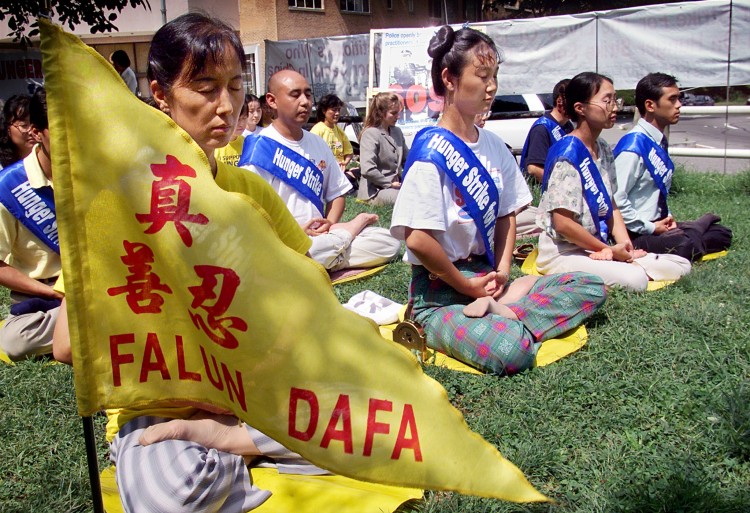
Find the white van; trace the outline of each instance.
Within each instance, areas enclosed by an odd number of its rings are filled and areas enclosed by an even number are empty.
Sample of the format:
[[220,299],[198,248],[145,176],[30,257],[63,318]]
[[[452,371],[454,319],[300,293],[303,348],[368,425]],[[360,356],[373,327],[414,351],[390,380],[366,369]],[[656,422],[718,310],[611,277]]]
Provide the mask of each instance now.
[[[498,95],[492,103],[490,116],[486,122],[484,128],[500,136],[506,144],[510,146],[515,154],[520,154],[531,125],[548,110],[552,109],[551,100],[551,94],[518,94],[514,95]],[[358,137],[362,125],[355,123],[346,123],[343,128],[355,148],[355,154],[358,154]],[[409,129],[402,127],[406,143],[410,147],[418,128]],[[356,119],[356,110],[347,105],[347,114],[353,117],[347,119]]]
[[498,95],[492,103],[490,116],[486,122],[484,128],[500,136],[506,144],[510,146],[516,153],[520,154],[529,131],[533,123],[547,111],[552,109],[551,100],[551,94],[518,94],[516,95]]

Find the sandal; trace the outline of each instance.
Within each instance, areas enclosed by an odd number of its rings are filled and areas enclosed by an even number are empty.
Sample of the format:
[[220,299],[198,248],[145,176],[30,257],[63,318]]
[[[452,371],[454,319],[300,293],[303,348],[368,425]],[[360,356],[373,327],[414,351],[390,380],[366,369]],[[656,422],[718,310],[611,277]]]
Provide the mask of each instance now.
[[535,247],[532,243],[527,243],[521,245],[514,249],[513,256],[517,263],[522,264],[528,256],[530,254],[534,251]]

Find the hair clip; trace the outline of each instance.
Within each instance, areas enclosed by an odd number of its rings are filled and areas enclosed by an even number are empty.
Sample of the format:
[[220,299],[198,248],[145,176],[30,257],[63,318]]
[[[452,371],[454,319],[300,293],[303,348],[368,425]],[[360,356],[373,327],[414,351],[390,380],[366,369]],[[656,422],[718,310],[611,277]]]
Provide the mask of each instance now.
[[462,26],[462,29],[465,29],[469,28],[469,22],[467,21],[465,21]]

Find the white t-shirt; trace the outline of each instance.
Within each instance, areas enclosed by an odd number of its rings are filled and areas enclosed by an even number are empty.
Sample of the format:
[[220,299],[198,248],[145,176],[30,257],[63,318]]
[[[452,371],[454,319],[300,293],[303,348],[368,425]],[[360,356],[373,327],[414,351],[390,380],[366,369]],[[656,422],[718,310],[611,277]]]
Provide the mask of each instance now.
[[[468,258],[472,254],[485,254],[485,247],[475,223],[462,207],[463,201],[451,179],[432,163],[416,162],[408,172],[399,192],[392,216],[391,234],[401,240],[405,240],[405,228],[431,230],[451,261]],[[499,136],[480,128],[478,142],[467,144],[491,175],[501,192],[498,216],[502,217],[531,202],[532,196],[514,158]],[[404,258],[405,262],[413,264],[422,263],[407,248]]]
[[137,78],[134,71],[129,67],[122,71],[121,76],[130,90],[133,94],[137,94],[137,89],[138,87],[137,82]]
[[[286,139],[271,125],[263,129],[260,135],[269,137],[288,147],[317,165],[324,177],[323,183],[322,196],[323,203],[326,204],[348,192],[353,187],[338,165],[336,160],[327,144],[318,136],[303,130],[303,137],[299,142]],[[311,219],[317,217],[322,217],[324,213],[318,211],[316,207],[293,187],[265,170],[255,166],[242,166],[261,176],[275,189],[299,224],[303,225]]]
[[251,131],[247,129],[244,130],[242,134],[245,138],[251,135],[259,135],[261,131],[265,128],[257,124],[255,130]]

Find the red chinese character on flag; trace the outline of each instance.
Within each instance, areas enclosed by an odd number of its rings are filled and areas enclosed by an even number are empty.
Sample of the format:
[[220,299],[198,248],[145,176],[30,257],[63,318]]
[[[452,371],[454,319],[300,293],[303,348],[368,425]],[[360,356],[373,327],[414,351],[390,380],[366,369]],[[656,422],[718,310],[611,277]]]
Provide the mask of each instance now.
[[[235,349],[239,344],[237,338],[228,330],[233,329],[243,332],[247,331],[247,323],[239,317],[220,317],[228,310],[240,282],[239,276],[231,269],[208,265],[198,265],[194,267],[198,276],[203,280],[200,285],[187,288],[194,298],[191,304],[192,309],[202,309],[205,313],[205,319],[199,312],[189,311],[192,320],[196,327],[202,329],[210,339],[219,345],[228,349]],[[222,278],[220,285],[218,276]],[[215,290],[219,286],[218,294]]]
[[164,300],[158,291],[171,294],[172,290],[169,286],[161,282],[160,277],[155,273],[151,272],[151,265],[154,261],[154,253],[146,244],[123,241],[123,245],[125,249],[125,255],[121,257],[122,262],[127,266],[130,273],[126,278],[127,283],[121,286],[109,288],[107,293],[111,296],[126,294],[126,300],[131,310],[136,314],[145,313],[160,313]]
[[203,225],[208,224],[208,218],[201,213],[195,214],[189,214],[191,186],[186,182],[177,177],[196,177],[195,169],[181,163],[177,158],[171,155],[167,155],[165,164],[151,164],[152,174],[161,179],[152,182],[150,210],[149,214],[136,214],[137,220],[141,223],[152,223],[143,233],[150,234],[158,232],[169,222],[173,222],[184,244],[189,248],[192,244],[192,235],[184,223],[193,223]]

